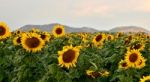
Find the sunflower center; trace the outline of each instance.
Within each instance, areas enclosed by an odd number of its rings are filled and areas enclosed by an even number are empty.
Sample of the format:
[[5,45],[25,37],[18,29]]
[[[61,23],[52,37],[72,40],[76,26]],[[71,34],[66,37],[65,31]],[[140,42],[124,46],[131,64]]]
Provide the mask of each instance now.
[[61,34],[62,33],[62,29],[61,28],[57,28],[56,31],[57,34]]
[[146,80],[145,82],[150,82],[150,80]]
[[108,36],[108,40],[111,40],[111,36]]
[[92,75],[95,77],[99,77],[101,75],[97,72],[92,72]]
[[134,49],[138,49],[142,46],[139,44],[138,44],[134,46]]
[[6,30],[3,26],[0,26],[0,36],[5,34]]
[[40,42],[38,38],[34,37],[30,38],[27,38],[26,43],[27,46],[31,48],[35,48],[39,46]]
[[102,35],[101,34],[97,36],[96,39],[97,42],[101,40],[102,39]]
[[71,49],[67,50],[69,51],[64,52],[63,57],[63,61],[67,63],[72,62],[74,60],[75,56],[75,51],[74,51]]
[[129,44],[130,42],[131,41],[127,39],[126,41],[125,39],[125,44]]
[[20,31],[17,31],[17,34],[20,34]]
[[132,40],[132,36],[129,36],[128,39],[131,40]]
[[42,34],[41,37],[44,41],[45,37],[46,39],[46,35]]
[[17,43],[21,43],[21,38],[19,36],[17,39]]
[[130,62],[134,62],[138,59],[138,55],[136,53],[132,53],[129,57]]
[[122,67],[127,67],[127,63],[125,61],[123,64],[122,62]]
[[121,33],[120,34],[119,32],[118,37],[121,37]]

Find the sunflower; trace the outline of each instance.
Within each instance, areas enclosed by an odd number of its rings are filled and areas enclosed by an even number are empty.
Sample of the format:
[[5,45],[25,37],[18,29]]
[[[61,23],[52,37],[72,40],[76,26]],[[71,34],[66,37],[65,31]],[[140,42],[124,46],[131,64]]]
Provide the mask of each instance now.
[[22,34],[21,43],[24,49],[25,49],[29,52],[35,52],[39,51],[43,48],[45,43],[42,39],[42,38],[39,37],[41,36],[35,33],[27,33],[25,34],[26,33]]
[[65,33],[64,26],[62,25],[55,25],[52,31],[52,32],[55,37],[60,37],[65,35]]
[[2,22],[0,22],[0,40],[4,39],[10,36],[11,34],[10,30],[6,23]]
[[150,39],[150,34],[145,36],[147,37],[145,38]]
[[21,34],[21,32],[22,31],[18,30],[17,29],[16,34]]
[[72,47],[72,45],[70,46],[64,46],[62,51],[58,51],[58,57],[59,55],[58,60],[59,64],[61,67],[65,67],[69,69],[71,67],[76,67],[76,65],[75,65],[77,61],[79,55],[79,51],[80,51],[79,47]]
[[143,44],[139,44],[141,43],[134,45],[133,48],[137,50],[141,50],[139,51],[144,50],[145,45]]
[[128,38],[130,40],[134,39],[133,38],[133,35],[129,35]]
[[105,37],[106,37],[104,33],[100,34],[99,34],[94,37],[92,42],[93,42],[95,46],[101,45],[105,39]]
[[131,43],[131,40],[127,39],[125,39],[124,44],[127,45]]
[[140,82],[150,82],[150,75],[148,76],[142,76],[144,77],[140,79]]
[[87,40],[88,36],[86,33],[83,33],[79,34],[79,36],[82,40],[83,43],[85,43],[89,40]]
[[13,41],[14,46],[15,45],[19,45],[21,42],[21,37],[18,37],[18,36],[14,38]]
[[119,62],[119,69],[128,69],[129,67],[126,61],[122,60]]
[[145,65],[146,59],[143,57],[141,57],[140,62],[136,64],[135,68],[141,69],[141,68],[145,67]]
[[134,50],[133,49],[141,51],[142,49],[143,51],[145,46],[146,45],[139,43],[136,44],[131,46],[126,49],[130,50]]
[[135,67],[135,65],[139,63],[141,58],[142,57],[140,52],[137,50],[130,50],[132,51],[127,51],[127,53],[125,55],[125,60],[130,67]]
[[102,70],[104,71],[99,72],[102,77],[108,77],[110,73],[106,70]]
[[33,33],[37,33],[41,31],[39,29],[35,27],[36,28],[33,27],[29,32]]
[[95,78],[100,77],[102,75],[100,73],[92,70],[86,70],[86,74],[90,77]]
[[107,36],[107,40],[114,40],[114,36],[110,34],[108,35]]
[[50,38],[50,34],[46,32],[45,32],[41,34],[40,34],[42,39],[45,41],[49,42]]
[[118,38],[120,37],[125,33],[121,32],[117,32],[115,38]]
[[19,35],[23,32],[21,30],[17,29],[16,31],[15,29],[14,35]]

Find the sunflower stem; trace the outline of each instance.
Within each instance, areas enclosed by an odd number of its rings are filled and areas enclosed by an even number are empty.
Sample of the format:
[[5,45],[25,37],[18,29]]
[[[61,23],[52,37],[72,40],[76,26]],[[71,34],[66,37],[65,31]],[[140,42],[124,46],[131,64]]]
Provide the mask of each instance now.
[[98,69],[98,68],[96,64],[91,61],[89,62],[94,66],[97,71]]

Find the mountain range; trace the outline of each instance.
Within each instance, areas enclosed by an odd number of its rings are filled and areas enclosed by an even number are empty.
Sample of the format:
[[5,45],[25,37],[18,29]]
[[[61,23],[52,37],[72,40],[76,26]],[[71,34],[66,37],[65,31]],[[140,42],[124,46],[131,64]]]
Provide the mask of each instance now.
[[[38,25],[26,25],[20,28],[20,30],[24,31],[28,31],[32,29],[32,28],[36,28],[41,30],[44,31],[52,31],[53,27],[59,23],[52,23],[52,24]],[[72,27],[65,25],[64,24],[65,30],[67,33],[74,32],[97,32],[98,30],[92,28],[86,27],[79,28],[77,27]],[[62,24],[61,23],[61,25],[62,25]]]
[[[73,27],[65,25],[64,24],[65,30],[67,33],[76,32],[92,32],[90,33],[99,32],[126,32],[124,33],[129,32],[141,32],[150,33],[150,31],[147,30],[141,27],[133,26],[122,26],[114,28],[110,30],[98,30],[93,28],[87,27],[80,27],[82,28],[77,27]],[[20,28],[21,31],[28,31],[32,29],[32,28],[36,28],[41,30],[44,31],[52,31],[52,30],[54,26],[55,25],[59,23],[52,23],[52,24],[38,25],[26,25]]]

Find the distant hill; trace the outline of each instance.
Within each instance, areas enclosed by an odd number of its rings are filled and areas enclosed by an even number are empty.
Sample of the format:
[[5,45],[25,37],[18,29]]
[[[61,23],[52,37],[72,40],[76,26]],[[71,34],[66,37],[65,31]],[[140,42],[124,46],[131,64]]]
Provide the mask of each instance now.
[[[65,25],[63,26],[65,26],[65,30],[67,33],[76,32],[92,32],[90,33],[99,32],[126,32],[124,33],[131,32],[141,32],[150,33],[150,31],[147,30],[141,27],[133,26],[122,26],[114,28],[108,31],[101,30],[101,31],[88,27],[82,27],[80,28],[72,27]],[[24,31],[28,31],[32,29],[33,28],[37,28],[43,31],[50,31],[48,32],[52,31],[52,30],[54,26],[55,25],[59,23],[52,23],[52,24],[38,25],[26,25],[20,28],[20,30]]]
[[117,27],[110,30],[112,32],[126,32],[124,33],[131,32],[141,32],[150,33],[150,31],[147,30],[141,27],[133,26],[119,26],[121,27]]
[[[54,26],[55,25],[59,23],[52,23],[54,24],[40,25],[26,25],[20,28],[20,30],[24,31],[28,31],[32,29],[33,28],[37,28],[43,31],[52,31],[52,30]],[[98,30],[91,28],[87,27],[77,28],[64,25],[65,26],[65,30],[67,33],[74,32],[90,32],[95,33],[93,32],[98,32]]]

